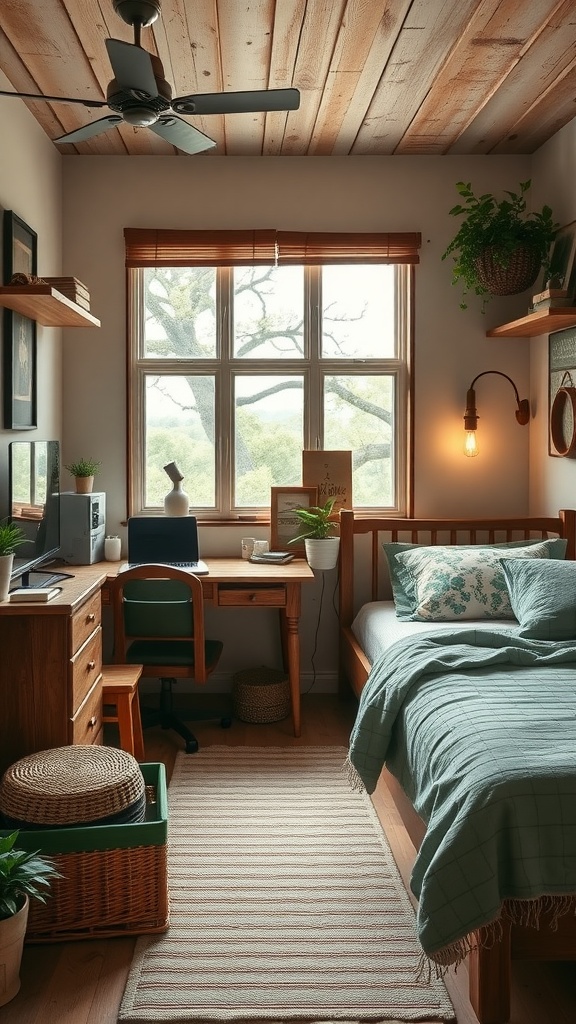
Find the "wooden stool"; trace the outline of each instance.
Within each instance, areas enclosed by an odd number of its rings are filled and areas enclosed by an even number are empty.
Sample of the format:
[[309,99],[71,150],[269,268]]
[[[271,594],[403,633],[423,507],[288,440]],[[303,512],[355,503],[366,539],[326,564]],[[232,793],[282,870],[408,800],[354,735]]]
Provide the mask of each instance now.
[[139,761],[144,761],[144,745],[138,693],[138,683],[143,670],[143,665],[119,665],[104,665],[102,669],[102,700],[104,708],[108,705],[114,708],[109,714],[103,713],[102,718],[103,723],[117,723],[119,729],[120,747],[132,755]]

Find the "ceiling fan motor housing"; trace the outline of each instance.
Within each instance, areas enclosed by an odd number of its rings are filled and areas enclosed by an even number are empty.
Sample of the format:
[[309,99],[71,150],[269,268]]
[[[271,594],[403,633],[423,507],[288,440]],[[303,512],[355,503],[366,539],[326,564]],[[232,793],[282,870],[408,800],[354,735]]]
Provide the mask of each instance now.
[[171,109],[172,91],[171,87],[164,77],[164,70],[160,59],[153,54],[149,54],[158,91],[158,95],[154,97],[142,96],[137,90],[131,91],[122,88],[116,79],[111,80],[107,88],[107,104],[113,110],[121,114],[127,122],[137,126],[144,126],[154,123],[158,117]]
[[159,0],[113,0],[113,5],[116,12],[127,24],[134,26],[147,27],[157,20],[160,15],[160,4]]

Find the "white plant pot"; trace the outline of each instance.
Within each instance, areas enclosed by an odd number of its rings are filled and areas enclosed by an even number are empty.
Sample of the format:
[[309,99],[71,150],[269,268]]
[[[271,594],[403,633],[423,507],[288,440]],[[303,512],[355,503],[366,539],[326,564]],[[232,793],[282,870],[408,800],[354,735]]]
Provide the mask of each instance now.
[[336,567],[338,559],[340,541],[340,537],[330,537],[322,539],[310,538],[305,538],[305,550],[308,563],[312,569],[325,570],[330,570]]
[[6,601],[9,592],[10,582],[10,577],[12,570],[14,557],[13,553],[5,555],[0,555],[0,601]]
[[183,490],[181,481],[175,481],[172,490],[164,497],[164,512],[166,516],[188,516],[190,510],[189,495]]
[[13,999],[17,994],[20,988],[20,970],[24,940],[27,926],[29,907],[29,900],[27,896],[24,905],[14,916],[0,921],[0,1006],[4,1005]]

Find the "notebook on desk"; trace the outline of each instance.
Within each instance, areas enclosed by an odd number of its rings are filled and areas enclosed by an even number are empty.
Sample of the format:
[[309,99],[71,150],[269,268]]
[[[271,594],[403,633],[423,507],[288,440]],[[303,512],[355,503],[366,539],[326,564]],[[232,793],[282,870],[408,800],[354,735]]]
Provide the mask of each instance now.
[[197,521],[194,516],[171,517],[167,516],[137,516],[128,518],[128,568],[151,563],[162,563],[187,570],[197,575],[205,575],[209,571],[207,565],[199,558],[199,547]]

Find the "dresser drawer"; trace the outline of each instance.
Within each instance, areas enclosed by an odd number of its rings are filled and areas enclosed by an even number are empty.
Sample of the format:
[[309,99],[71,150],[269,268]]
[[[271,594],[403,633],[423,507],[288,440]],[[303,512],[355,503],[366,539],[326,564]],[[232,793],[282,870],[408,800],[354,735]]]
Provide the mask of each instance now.
[[233,586],[219,586],[218,591],[218,604],[222,606],[249,607],[259,606],[268,607],[284,607],[286,603],[286,588],[282,585],[251,588],[231,585]]
[[101,623],[101,599],[100,592],[97,592],[83,605],[81,609],[74,614],[71,620],[71,645],[69,653],[72,657],[85,642],[91,634]]
[[71,660],[72,682],[72,714],[74,714],[80,706],[96,680],[101,675],[102,657],[101,627],[99,626],[91,637]]
[[102,741],[102,701],[101,678],[98,678],[81,706],[72,720],[72,733],[71,742],[75,744],[89,744]]

